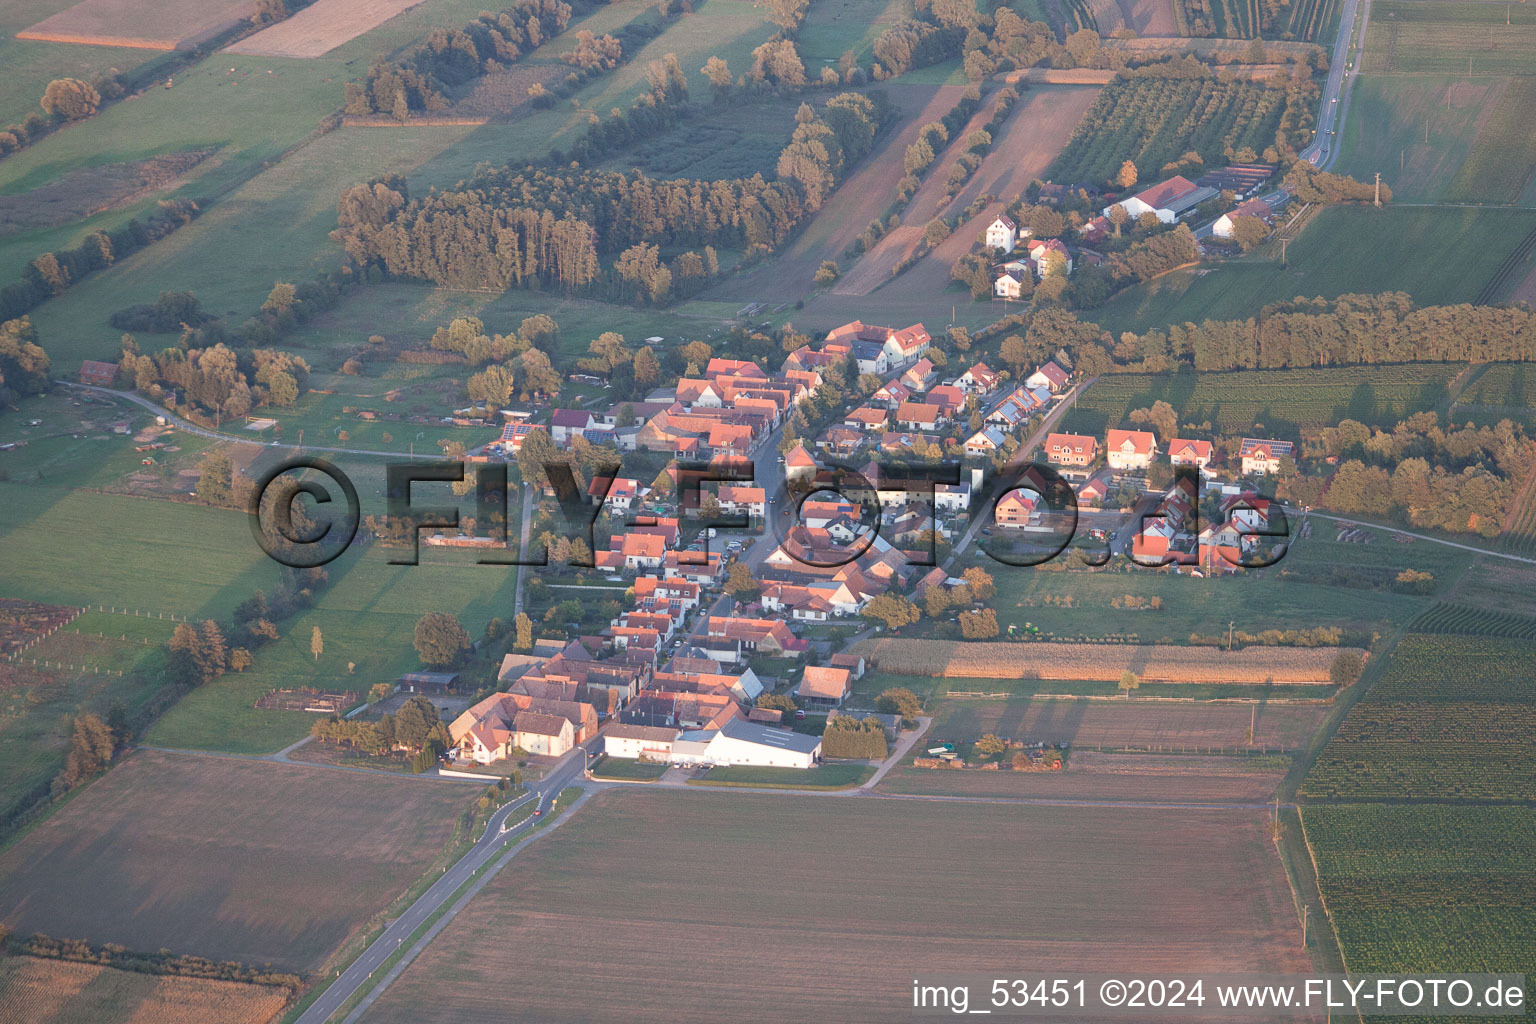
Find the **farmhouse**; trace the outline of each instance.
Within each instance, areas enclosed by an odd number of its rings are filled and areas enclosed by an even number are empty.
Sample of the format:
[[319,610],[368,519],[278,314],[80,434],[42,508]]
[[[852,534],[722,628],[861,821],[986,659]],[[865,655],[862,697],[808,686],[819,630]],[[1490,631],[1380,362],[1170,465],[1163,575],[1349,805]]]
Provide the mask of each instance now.
[[1119,471],[1148,469],[1157,449],[1155,436],[1149,432],[1132,430],[1108,429],[1106,437],[1106,457],[1109,468]]
[[1273,212],[1270,206],[1261,199],[1253,198],[1242,203],[1232,210],[1220,216],[1212,225],[1212,234],[1217,238],[1229,239],[1233,237],[1235,222],[1240,217],[1250,217],[1260,220],[1267,225],[1273,222]]
[[673,759],[691,764],[735,765],[765,767],[812,768],[820,758],[821,738],[735,718],[714,731],[685,733],[678,736],[673,747]]
[[[921,322],[902,329],[869,325],[857,320],[832,330],[827,336],[827,343],[853,342],[853,353],[860,363],[860,372],[883,373],[890,364],[901,364],[922,356],[931,345],[931,338]],[[878,369],[865,369],[865,357],[860,353],[859,343],[878,345],[885,356],[885,365]]]
[[1148,213],[1153,213],[1163,224],[1172,224],[1178,216],[1217,194],[1217,190],[1209,187],[1201,187],[1181,176],[1175,176],[1116,204],[1104,208],[1101,213],[1108,219],[1115,205],[1121,206],[1133,221]]
[[1012,251],[1016,246],[1019,232],[1017,223],[1005,214],[1000,214],[985,230],[985,244],[990,248],[999,249],[1006,253]]
[[596,424],[592,414],[585,410],[558,409],[553,412],[550,427],[550,434],[555,443],[562,447],[567,447],[575,436],[584,436],[586,430],[593,428]]
[[558,757],[568,752],[573,747],[573,729],[568,719],[560,716],[531,711],[519,712],[514,721],[517,747],[531,754]]
[[672,728],[618,723],[613,723],[603,733],[604,751],[610,757],[618,758],[666,761],[670,759],[678,730]]
[[116,364],[94,360],[83,360],[79,372],[79,381],[84,384],[106,387],[110,387],[114,383],[118,368]]
[[1266,439],[1243,438],[1239,451],[1242,475],[1266,475],[1278,472],[1281,468],[1283,460],[1291,458],[1293,454],[1293,446],[1291,442]]

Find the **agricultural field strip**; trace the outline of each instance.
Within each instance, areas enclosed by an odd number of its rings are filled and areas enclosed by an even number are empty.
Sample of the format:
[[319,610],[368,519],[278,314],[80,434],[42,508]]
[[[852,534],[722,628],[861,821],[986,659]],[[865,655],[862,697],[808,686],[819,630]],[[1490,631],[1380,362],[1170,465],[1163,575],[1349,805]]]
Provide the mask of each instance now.
[[1529,738],[1536,730],[1536,690],[1527,674],[1536,646],[1528,641],[1487,636],[1409,634],[1399,641],[1381,677],[1347,715],[1307,776],[1302,792],[1308,796],[1332,799],[1437,799],[1499,801],[1536,799],[1536,752]]
[[1213,648],[1162,645],[1041,643],[1022,646],[1011,642],[975,642],[881,639],[861,641],[856,647],[876,668],[908,674],[1008,679],[1028,678],[1094,680],[1119,680],[1124,671],[1134,671],[1142,680],[1175,682],[1328,683],[1329,668],[1340,648],[1249,647],[1235,653]]

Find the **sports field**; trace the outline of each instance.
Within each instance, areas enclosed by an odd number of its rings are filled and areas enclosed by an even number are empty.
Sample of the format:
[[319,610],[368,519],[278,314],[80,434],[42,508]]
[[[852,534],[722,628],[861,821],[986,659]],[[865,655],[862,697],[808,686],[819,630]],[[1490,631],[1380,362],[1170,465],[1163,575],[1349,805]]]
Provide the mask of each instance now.
[[[539,842],[499,875],[363,1016],[367,1024],[429,1024],[492,1016],[510,1006],[529,1019],[552,1022],[606,1019],[619,1001],[631,1021],[809,1020],[888,1021],[910,1013],[912,978],[919,973],[1112,969],[1251,970],[1302,971],[1308,964],[1290,894],[1259,810],[1155,812],[1116,808],[927,804],[919,822],[907,802],[629,789],[598,794],[549,840]],[[742,887],[741,878],[767,872],[774,885]]]
[[284,989],[229,981],[138,973],[91,964],[20,956],[0,959],[0,1019],[35,1024],[192,1024],[215,1021],[219,1024],[266,1024],[280,1013],[289,996]]
[[118,943],[137,950],[161,949],[302,971],[314,968],[357,927],[406,888],[441,849],[476,787],[237,759],[170,754],[140,750],[0,856],[0,922],[14,931]]

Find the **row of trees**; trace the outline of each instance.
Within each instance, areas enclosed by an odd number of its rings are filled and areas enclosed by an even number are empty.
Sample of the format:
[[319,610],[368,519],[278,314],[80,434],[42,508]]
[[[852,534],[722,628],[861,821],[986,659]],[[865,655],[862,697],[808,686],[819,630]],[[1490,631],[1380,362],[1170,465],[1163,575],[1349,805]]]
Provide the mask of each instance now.
[[1405,292],[1374,295],[1347,294],[1333,299],[1299,299],[1268,305],[1255,317],[1226,321],[1210,320],[1121,335],[1118,343],[1093,323],[1061,308],[1046,308],[1007,317],[977,334],[978,340],[1027,322],[1026,336],[1052,350],[1065,348],[1083,372],[1092,375],[1123,370],[1158,373],[1184,362],[1201,371],[1423,362],[1483,362],[1536,360],[1536,314],[1520,307],[1496,307],[1465,304],[1416,308]]
[[815,211],[852,162],[868,152],[879,123],[874,104],[856,93],[832,97],[823,113],[805,107],[779,163],[780,180],[771,182],[758,175],[745,179],[711,181],[654,179],[644,175],[569,168],[553,172],[530,167],[482,172],[463,189],[409,200],[402,182],[382,181],[351,187],[342,196],[336,235],[357,263],[382,265],[391,275],[428,279],[447,286],[498,289],[531,283],[582,291],[601,284],[601,255],[623,254],[612,279],[614,289],[639,288],[654,302],[670,294],[680,282],[708,275],[709,249],[662,264],[657,247],[710,246],[768,249],[781,243],[807,213]]
[[408,699],[395,714],[384,714],[378,720],[348,719],[333,715],[314,722],[310,735],[320,741],[344,745],[371,755],[380,755],[400,751],[415,755],[418,772],[426,770],[451,744],[450,735],[435,705],[425,697],[417,695]]
[[140,352],[133,336],[125,335],[118,367],[118,382],[159,399],[168,388],[178,392],[179,401],[221,417],[243,417],[253,408],[268,404],[290,407],[308,389],[310,368],[304,358],[271,348],[240,352],[219,343],[207,349],[170,347],[152,356]]
[[86,276],[170,234],[191,221],[200,212],[196,203],[186,199],[162,200],[154,213],[144,220],[133,219],[120,227],[107,231],[97,230],[72,249],[41,254],[28,267],[22,279],[0,289],[0,319],[11,319],[26,313],[51,297],[61,294]]
[[425,39],[396,56],[376,58],[363,82],[348,82],[345,87],[345,111],[352,115],[386,114],[405,121],[412,111],[440,111],[448,108],[452,91],[486,72],[513,65],[525,55],[565,29],[574,13],[571,5],[563,0],[519,0],[497,13],[484,12],[460,29],[434,29]]

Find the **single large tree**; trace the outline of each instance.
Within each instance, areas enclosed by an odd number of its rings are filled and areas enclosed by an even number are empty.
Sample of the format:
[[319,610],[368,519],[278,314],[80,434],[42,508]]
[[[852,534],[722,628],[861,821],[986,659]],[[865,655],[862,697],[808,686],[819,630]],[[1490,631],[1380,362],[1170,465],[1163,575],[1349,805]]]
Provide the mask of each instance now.
[[416,625],[414,632],[414,646],[423,663],[432,666],[447,666],[456,662],[470,646],[471,641],[468,633],[452,614],[433,612],[423,615]]
[[315,661],[318,661],[318,657],[324,652],[324,645],[322,631],[318,626],[313,626],[310,644],[311,652]]

